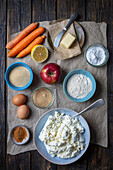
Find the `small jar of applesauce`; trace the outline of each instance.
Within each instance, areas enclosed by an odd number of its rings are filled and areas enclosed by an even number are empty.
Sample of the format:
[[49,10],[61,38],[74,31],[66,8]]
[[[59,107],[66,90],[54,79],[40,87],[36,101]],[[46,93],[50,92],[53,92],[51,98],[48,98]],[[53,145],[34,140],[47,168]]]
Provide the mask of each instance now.
[[42,87],[35,89],[35,91],[33,93],[32,98],[33,104],[37,107],[41,109],[48,108],[53,104],[54,96],[53,98],[53,93],[49,88],[43,87]]

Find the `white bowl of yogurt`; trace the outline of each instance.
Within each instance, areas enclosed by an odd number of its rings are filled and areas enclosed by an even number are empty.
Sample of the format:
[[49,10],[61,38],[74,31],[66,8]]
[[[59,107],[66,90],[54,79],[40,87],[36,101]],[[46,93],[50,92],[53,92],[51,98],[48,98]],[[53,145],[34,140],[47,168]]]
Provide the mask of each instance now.
[[94,44],[90,46],[86,49],[85,54],[85,58],[87,62],[91,65],[96,67],[100,67],[106,64],[109,58],[109,52],[106,47],[105,47],[101,44]]

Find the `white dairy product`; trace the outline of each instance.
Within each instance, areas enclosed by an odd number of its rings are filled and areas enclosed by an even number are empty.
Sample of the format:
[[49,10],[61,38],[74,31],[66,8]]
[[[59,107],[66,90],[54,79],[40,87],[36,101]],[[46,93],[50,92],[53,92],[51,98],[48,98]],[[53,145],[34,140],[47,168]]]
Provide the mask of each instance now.
[[92,89],[92,83],[90,79],[84,75],[82,74],[74,74],[74,75],[70,77],[67,83],[67,91],[70,95],[71,96],[74,98],[78,98],[77,99],[85,97],[89,94]]
[[54,116],[50,115],[45,125],[40,133],[39,138],[44,143],[48,153],[53,157],[57,156],[61,158],[70,158],[76,156],[80,151],[84,149],[85,145],[85,140],[83,136],[84,129],[81,124],[77,118],[71,119],[72,118],[68,115],[63,114],[65,113],[58,113],[56,110]]
[[103,48],[98,46],[94,46],[96,47],[91,47],[87,50],[86,57],[89,63],[93,64],[94,65],[98,65],[96,66],[103,64],[105,62],[106,58],[106,54]]

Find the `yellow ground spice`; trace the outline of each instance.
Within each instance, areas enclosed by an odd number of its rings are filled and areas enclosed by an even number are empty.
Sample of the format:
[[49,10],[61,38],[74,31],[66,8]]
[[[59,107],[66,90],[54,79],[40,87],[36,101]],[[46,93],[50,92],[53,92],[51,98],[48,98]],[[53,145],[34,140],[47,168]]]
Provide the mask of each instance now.
[[24,138],[25,139],[27,135],[27,132],[25,128],[21,127],[18,127],[14,129],[13,134],[14,139],[18,142],[22,142]]

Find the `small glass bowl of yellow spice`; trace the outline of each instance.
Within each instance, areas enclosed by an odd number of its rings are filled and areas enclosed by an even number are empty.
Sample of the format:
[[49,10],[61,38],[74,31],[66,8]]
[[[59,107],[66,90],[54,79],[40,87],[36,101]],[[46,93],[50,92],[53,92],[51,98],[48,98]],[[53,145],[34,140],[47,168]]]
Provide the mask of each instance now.
[[12,142],[17,145],[22,145],[28,142],[28,141],[30,137],[30,133],[28,129],[23,125],[18,125],[14,127],[13,127],[10,132],[9,135]]

